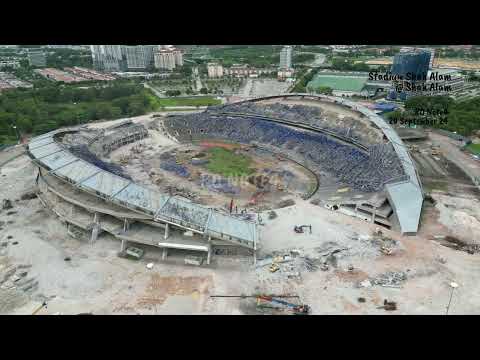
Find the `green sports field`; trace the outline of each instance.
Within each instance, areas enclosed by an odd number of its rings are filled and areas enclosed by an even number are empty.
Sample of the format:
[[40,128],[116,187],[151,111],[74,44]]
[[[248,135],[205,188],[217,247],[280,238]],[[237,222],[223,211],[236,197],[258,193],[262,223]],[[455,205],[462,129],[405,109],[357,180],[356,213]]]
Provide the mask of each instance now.
[[223,148],[217,147],[208,149],[208,158],[209,162],[206,166],[209,171],[225,176],[240,176],[247,175],[251,174],[255,170],[250,168],[251,163],[251,159],[244,155],[235,154],[234,152]]
[[473,154],[480,155],[480,144],[474,144],[472,143],[467,146],[467,147]]
[[334,90],[341,91],[345,91],[360,92],[366,84],[368,77],[360,75],[352,75],[329,73],[319,73],[308,83],[307,88],[314,90],[320,87],[329,87]]

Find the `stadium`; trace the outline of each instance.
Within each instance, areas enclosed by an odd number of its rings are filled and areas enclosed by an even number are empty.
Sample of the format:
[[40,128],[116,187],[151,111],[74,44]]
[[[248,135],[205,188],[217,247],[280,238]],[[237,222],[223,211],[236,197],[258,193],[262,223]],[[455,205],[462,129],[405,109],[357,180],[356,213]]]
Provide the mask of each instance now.
[[64,222],[70,235],[77,237],[87,237],[93,243],[105,232],[119,240],[121,253],[131,244],[149,245],[163,249],[162,259],[173,253],[201,253],[209,265],[212,255],[230,255],[255,256],[262,245],[262,220],[276,209],[293,205],[297,201],[304,201],[405,234],[415,234],[418,230],[423,200],[423,192],[416,168],[405,146],[394,130],[378,115],[357,103],[338,97],[304,94],[287,94],[253,99],[209,108],[202,112],[154,117],[143,123],[133,121],[113,122],[103,125],[94,124],[58,130],[33,138],[27,146],[29,156],[38,167],[38,198]]

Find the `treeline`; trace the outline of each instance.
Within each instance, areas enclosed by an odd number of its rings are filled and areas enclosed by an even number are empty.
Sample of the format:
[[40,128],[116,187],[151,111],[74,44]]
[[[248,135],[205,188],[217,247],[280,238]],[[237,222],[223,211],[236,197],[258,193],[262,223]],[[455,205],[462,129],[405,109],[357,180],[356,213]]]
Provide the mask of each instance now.
[[308,83],[312,80],[318,71],[320,69],[316,68],[315,68],[310,71],[309,73],[307,69],[302,70],[298,75],[298,80],[291,92],[294,93],[302,93],[306,92],[307,87]]
[[458,101],[446,96],[418,96],[408,99],[405,103],[405,109],[409,115],[414,116],[422,111],[426,114],[427,118],[439,113],[441,114],[446,113],[446,121],[436,123],[435,127],[458,133],[465,136],[470,136],[480,129],[480,97],[473,98],[468,100]]
[[229,67],[235,64],[248,64],[253,67],[262,68],[270,67],[279,63],[281,46],[259,45],[253,46],[238,45],[222,48],[214,48],[210,49],[210,55],[214,58],[221,60],[225,67]]
[[299,63],[310,62],[315,60],[315,54],[305,53],[295,54],[294,52],[293,60],[293,64]]
[[86,50],[57,49],[47,51],[46,63],[47,61],[47,67],[61,68],[68,67],[79,66],[77,67],[93,68],[92,57],[90,51]]
[[348,59],[335,57],[331,59],[331,68],[335,70],[344,71],[350,71],[367,72],[371,70],[370,66],[368,65],[363,62],[353,62],[355,61]]
[[51,86],[38,89],[24,90],[19,89],[6,92],[0,95],[0,143],[10,143],[16,141],[17,136],[14,126],[16,126],[19,134],[41,134],[63,126],[71,126],[101,119],[113,119],[141,115],[153,110],[157,105],[154,97],[149,90],[144,88],[140,85],[124,84],[116,84],[101,87],[79,88],[64,86]]

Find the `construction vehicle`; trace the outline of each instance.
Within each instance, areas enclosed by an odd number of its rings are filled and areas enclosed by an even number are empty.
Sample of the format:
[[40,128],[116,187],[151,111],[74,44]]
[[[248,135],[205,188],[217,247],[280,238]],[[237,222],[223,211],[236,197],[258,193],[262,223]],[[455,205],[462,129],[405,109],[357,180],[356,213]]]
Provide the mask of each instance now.
[[47,307],[47,303],[45,301],[35,309],[32,313],[32,315],[33,315],[37,314],[40,310]]
[[263,311],[266,309],[277,311],[288,314],[297,315],[308,315],[310,312],[310,307],[305,304],[299,304],[288,302],[282,299],[291,298],[299,298],[299,296],[293,295],[268,295],[261,294],[257,295],[214,295],[209,297],[214,298],[239,298],[243,299],[250,298],[255,298],[256,302],[256,307],[259,311]]
[[310,225],[295,225],[294,227],[294,231],[297,233],[304,233],[304,228],[309,228],[310,232],[311,235],[312,233],[312,226]]
[[273,273],[279,270],[280,268],[278,264],[276,263],[272,263],[269,268],[269,271]]
[[269,309],[278,310],[284,312],[289,312],[295,315],[305,315],[309,314],[310,310],[310,306],[303,304],[297,304],[291,303],[281,299],[270,296],[265,295],[261,295],[256,298],[257,302],[257,308],[262,309]]
[[134,247],[128,247],[125,252],[126,252],[126,254],[136,259],[140,259],[142,258],[144,254],[144,250]]

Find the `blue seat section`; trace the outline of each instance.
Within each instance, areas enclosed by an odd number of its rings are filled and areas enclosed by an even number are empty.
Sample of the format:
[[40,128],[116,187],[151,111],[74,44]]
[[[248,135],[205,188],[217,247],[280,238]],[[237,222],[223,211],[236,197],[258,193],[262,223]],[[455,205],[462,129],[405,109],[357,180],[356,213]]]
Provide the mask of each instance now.
[[391,144],[378,144],[369,146],[369,154],[365,153],[352,146],[337,141],[323,134],[299,129],[260,119],[255,117],[212,116],[207,112],[180,116],[176,116],[166,119],[166,124],[180,140],[187,140],[202,138],[216,138],[243,143],[257,142],[271,145],[280,149],[285,148],[294,150],[320,166],[324,170],[330,173],[340,181],[347,184],[360,191],[371,192],[382,190],[387,181],[404,175],[403,168]]

